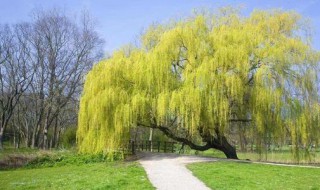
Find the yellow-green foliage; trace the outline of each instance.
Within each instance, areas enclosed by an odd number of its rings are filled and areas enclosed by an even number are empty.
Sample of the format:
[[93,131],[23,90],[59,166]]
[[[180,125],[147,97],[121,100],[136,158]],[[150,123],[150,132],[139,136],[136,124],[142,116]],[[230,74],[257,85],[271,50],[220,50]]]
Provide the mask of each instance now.
[[195,134],[199,126],[207,128],[212,134],[217,127],[224,132],[230,125],[229,119],[247,119],[252,120],[251,127],[256,128],[259,134],[271,133],[276,138],[283,139],[289,132],[294,143],[307,146],[315,142],[319,134],[319,101],[316,86],[319,53],[311,49],[308,36],[304,35],[303,19],[296,13],[277,10],[267,11],[255,11],[248,17],[243,16],[233,9],[226,8],[218,13],[212,14],[208,13],[196,14],[183,20],[164,25],[153,25],[142,37],[140,47],[128,46],[114,53],[112,57],[97,64],[87,76],[81,100],[79,116],[79,125],[77,133],[77,140],[80,152],[90,152],[94,153],[116,151],[128,139],[130,130],[139,124],[148,125],[154,124],[161,125],[169,125],[174,117],[179,119],[175,126],[187,129],[191,134]]

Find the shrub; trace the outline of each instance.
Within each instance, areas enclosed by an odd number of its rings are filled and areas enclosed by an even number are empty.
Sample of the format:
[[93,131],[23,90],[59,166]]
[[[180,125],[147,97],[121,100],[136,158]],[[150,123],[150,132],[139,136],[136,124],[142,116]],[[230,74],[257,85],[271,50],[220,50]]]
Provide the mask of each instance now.
[[75,127],[69,127],[67,128],[66,128],[61,137],[62,146],[65,148],[69,148],[75,146],[76,142],[76,132],[77,128]]

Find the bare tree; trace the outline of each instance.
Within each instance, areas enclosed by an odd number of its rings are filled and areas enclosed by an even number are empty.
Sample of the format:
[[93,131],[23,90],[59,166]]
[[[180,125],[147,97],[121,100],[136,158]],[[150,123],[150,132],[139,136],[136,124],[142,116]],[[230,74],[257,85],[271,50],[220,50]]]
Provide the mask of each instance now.
[[[8,125],[11,116],[8,113],[15,115],[11,125],[14,131],[17,131],[25,140],[25,144],[34,148],[39,147],[46,149],[57,145],[61,129],[69,125],[71,120],[76,126],[76,115],[78,108],[78,101],[83,83],[83,78],[95,62],[102,58],[102,46],[104,42],[98,35],[96,31],[94,22],[86,12],[82,13],[79,19],[70,18],[62,11],[58,9],[50,10],[36,10],[33,15],[33,20],[28,23],[22,23],[14,25],[13,30],[9,32],[3,31],[0,35],[4,35],[5,38],[1,36],[0,54],[1,62],[0,78],[3,90],[1,92],[1,105],[5,101],[12,101],[10,109],[4,106],[1,107],[1,113],[5,119],[1,119],[1,125]],[[13,56],[20,58],[14,61],[10,61]],[[13,107],[18,105],[19,109],[14,112]],[[21,53],[18,56],[16,49],[21,49]],[[10,30],[9,25],[8,27],[1,30]],[[1,135],[5,129],[1,127]],[[8,74],[13,71],[18,73]],[[15,97],[10,99],[9,95]],[[5,81],[11,81],[10,84]],[[7,98],[3,98],[5,94]]]
[[0,150],[3,146],[2,143],[4,131],[5,131],[17,105],[21,96],[27,89],[32,80],[33,76],[33,72],[28,65],[28,61],[30,54],[29,50],[26,44],[26,40],[21,38],[20,34],[16,32],[15,28],[12,29],[10,26],[6,25],[0,27],[0,112],[1,116],[0,125]]
[[[66,106],[71,99],[78,96],[82,86],[82,78],[87,71],[92,67],[93,63],[99,59],[101,55],[100,49],[102,41],[94,30],[94,26],[88,15],[84,14],[82,16],[79,24],[73,22],[59,10],[54,9],[54,10],[45,12],[41,11],[36,13],[35,18],[35,33],[38,38],[43,39],[41,45],[45,50],[43,55],[44,65],[43,73],[41,73],[40,78],[45,76],[43,89],[39,90],[44,92],[45,103],[42,106],[44,120],[41,127],[43,135],[43,148],[48,148],[48,131],[54,122],[58,123],[57,119],[58,119],[62,109]],[[54,134],[54,145],[56,140],[57,127],[55,127]]]

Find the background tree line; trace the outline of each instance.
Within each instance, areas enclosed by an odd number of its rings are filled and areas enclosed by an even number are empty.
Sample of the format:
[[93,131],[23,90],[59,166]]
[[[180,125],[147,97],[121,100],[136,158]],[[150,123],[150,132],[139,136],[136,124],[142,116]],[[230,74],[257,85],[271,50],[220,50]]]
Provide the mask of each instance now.
[[78,101],[85,75],[91,68],[93,64],[102,58],[102,54],[103,41],[99,36],[95,28],[95,24],[87,12],[83,12],[77,19],[72,18],[62,11],[58,9],[53,9],[49,10],[37,10],[33,12],[31,21],[25,22],[21,22],[13,25],[3,24],[0,25],[0,149],[3,149],[3,140],[9,140],[17,147],[23,146],[35,148],[52,148],[58,146],[60,137],[69,127],[76,127],[78,107]]

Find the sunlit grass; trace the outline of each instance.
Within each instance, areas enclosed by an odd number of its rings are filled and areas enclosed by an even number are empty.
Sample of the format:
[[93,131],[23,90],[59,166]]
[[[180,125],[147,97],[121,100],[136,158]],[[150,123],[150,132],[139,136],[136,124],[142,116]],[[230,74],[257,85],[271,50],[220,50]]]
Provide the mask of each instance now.
[[271,152],[273,151],[261,154],[252,152],[239,152],[238,155],[240,159],[249,159],[253,161],[264,161],[271,162],[286,163],[291,164],[289,163],[295,164],[299,163],[300,164],[320,164],[320,153],[318,152],[310,153],[309,157],[306,157],[302,152],[299,159],[295,158],[293,153],[292,153],[288,151],[281,151]]
[[[285,148],[281,150],[274,150],[276,151],[271,150],[260,154],[256,152],[249,152],[251,151],[245,152],[237,152],[239,159],[248,159],[252,161],[274,162],[280,163],[297,164],[297,163],[302,164],[319,164],[320,166],[320,151],[310,151],[309,156],[305,156],[305,153],[301,150],[299,159],[295,158],[294,154],[291,152],[289,148]],[[220,151],[212,149],[210,149],[206,151],[199,151],[191,150],[187,148],[184,153],[185,154],[193,154],[218,158],[226,158],[226,156]],[[179,147],[175,149],[179,151]]]
[[278,166],[261,164],[218,161],[219,162],[205,163],[200,163],[192,164],[187,166],[193,173],[197,177],[205,183],[209,187],[213,189],[225,190],[230,189],[234,190],[237,189],[253,189],[257,190],[262,189],[278,190],[295,189],[314,189],[312,190],[320,189],[320,168],[307,168],[284,166]]
[[16,190],[35,189],[154,189],[148,180],[145,172],[139,164],[134,162],[129,163],[123,162],[118,162],[112,163],[100,163],[76,165],[68,165],[59,167],[55,167],[32,169],[22,169],[7,171],[0,171],[0,189],[12,189]]
[[[15,159],[24,163],[17,164],[18,169],[11,169],[14,167],[8,167],[0,168],[0,189],[22,189],[20,190],[29,189],[154,189],[149,181],[143,168],[137,162],[126,162],[122,161],[108,162],[103,155],[94,155],[78,154],[75,150],[69,149],[45,151],[41,150],[25,148],[17,149],[11,148],[7,148],[0,152],[0,162],[5,163],[5,161],[16,162]],[[1,169],[5,169],[8,171],[1,171]]]

